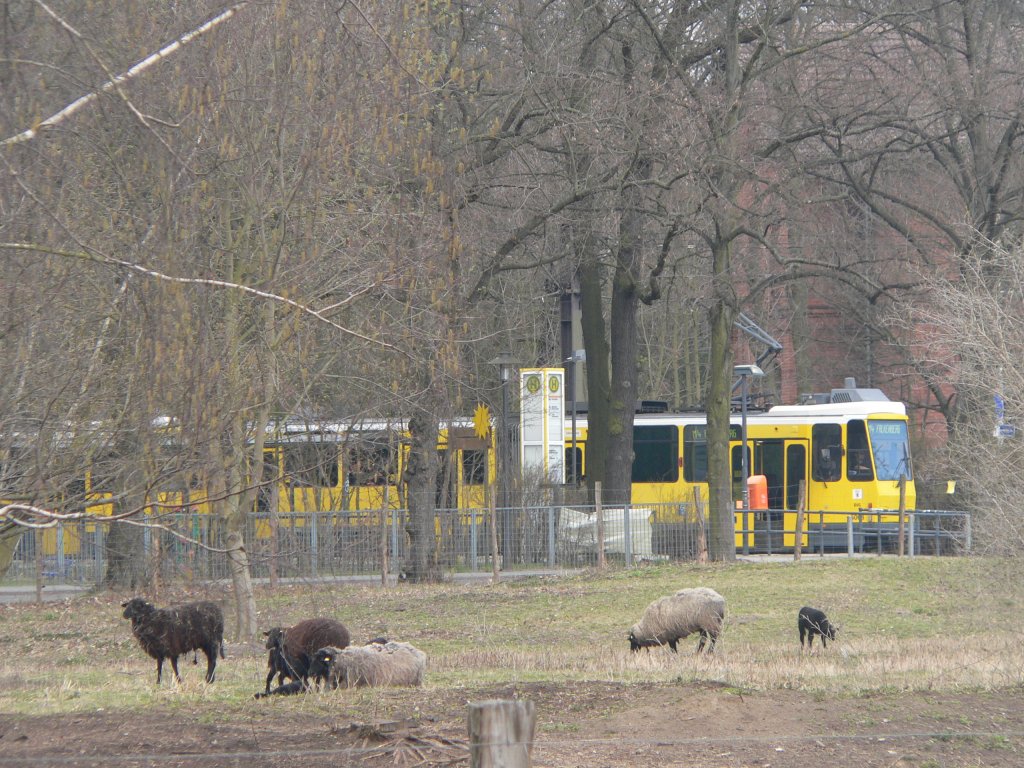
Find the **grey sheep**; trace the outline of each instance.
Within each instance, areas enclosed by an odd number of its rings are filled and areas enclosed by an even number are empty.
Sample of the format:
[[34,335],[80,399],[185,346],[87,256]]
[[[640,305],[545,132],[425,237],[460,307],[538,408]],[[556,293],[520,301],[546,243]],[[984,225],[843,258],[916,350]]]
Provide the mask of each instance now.
[[424,652],[408,643],[400,642],[388,642],[383,644],[375,643],[342,649],[329,647],[320,649],[315,655],[310,668],[310,675],[318,680],[325,680],[330,688],[344,688],[368,686],[422,686],[427,660]]
[[350,636],[346,627],[336,620],[328,618],[305,619],[288,628],[274,627],[265,632],[269,669],[265,685],[265,693],[271,693],[271,684],[274,674],[278,675],[278,686],[281,687],[286,677],[303,684],[307,681],[309,666],[315,652],[321,648],[328,646],[343,648],[350,644]]
[[123,603],[123,617],[131,620],[133,634],[144,651],[157,661],[157,684],[161,682],[163,660],[169,658],[176,680],[181,681],[177,662],[179,657],[191,651],[202,650],[207,658],[206,682],[214,682],[217,657],[225,658],[223,637],[224,627],[223,614],[219,606],[211,602],[199,602],[160,609],[138,596]]
[[700,639],[697,649],[698,654],[704,649],[706,641],[710,638],[709,653],[713,652],[716,641],[721,631],[725,614],[725,599],[711,588],[699,587],[679,590],[675,594],[659,598],[648,605],[638,623],[634,624],[629,633],[631,651],[667,644],[673,652],[677,652],[677,641],[695,633],[700,633]]

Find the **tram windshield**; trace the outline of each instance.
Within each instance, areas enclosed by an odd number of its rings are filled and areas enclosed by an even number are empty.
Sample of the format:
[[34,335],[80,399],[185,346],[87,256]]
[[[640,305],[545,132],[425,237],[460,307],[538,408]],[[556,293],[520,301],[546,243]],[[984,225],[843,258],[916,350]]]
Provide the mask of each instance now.
[[870,420],[868,424],[871,447],[874,458],[877,480],[897,480],[904,475],[909,480],[913,479],[910,454],[907,423],[896,420]]

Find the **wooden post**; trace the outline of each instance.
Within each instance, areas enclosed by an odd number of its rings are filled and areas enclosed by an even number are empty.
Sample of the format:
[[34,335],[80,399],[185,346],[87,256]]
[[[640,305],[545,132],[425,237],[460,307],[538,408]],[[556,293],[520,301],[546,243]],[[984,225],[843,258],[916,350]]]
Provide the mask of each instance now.
[[694,506],[697,524],[697,563],[707,563],[709,559],[708,552],[704,509],[702,500],[700,487],[695,485],[693,489]]
[[272,483],[269,510],[270,542],[269,582],[272,592],[278,586],[279,529],[279,520],[278,513],[279,493],[278,482]]
[[536,721],[535,709],[532,702],[517,700],[490,700],[469,704],[468,723],[470,747],[470,768],[528,768],[531,764],[532,745]]
[[906,476],[901,474],[899,482],[899,511],[898,534],[898,555],[903,558],[905,551],[905,528],[906,506]]
[[44,567],[43,559],[44,537],[43,529],[35,529],[34,533],[35,547],[35,601],[37,605],[42,605],[43,601],[42,593],[44,586],[44,577],[43,573]]
[[805,518],[805,484],[802,479],[799,486],[797,515],[795,528],[794,551],[794,561],[800,561],[802,552],[802,540]]
[[602,487],[600,481],[595,481],[595,503],[596,525],[597,547],[597,565],[600,570],[607,566],[606,560],[604,541],[604,521],[602,503]]
[[389,513],[389,485],[385,484],[383,491],[380,526],[380,545],[381,567],[381,582],[383,587],[388,585],[389,564],[388,553],[388,541],[389,527],[388,523]]
[[491,493],[488,494],[490,526],[490,536],[492,568],[492,583],[497,584],[500,579],[500,571],[498,563],[499,554],[498,549],[496,504],[496,490],[494,486],[491,486]]

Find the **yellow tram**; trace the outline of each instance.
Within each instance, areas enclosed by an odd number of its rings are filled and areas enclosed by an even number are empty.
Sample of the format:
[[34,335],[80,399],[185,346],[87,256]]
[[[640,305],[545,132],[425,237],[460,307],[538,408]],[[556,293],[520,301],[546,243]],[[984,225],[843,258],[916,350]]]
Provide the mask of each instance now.
[[[750,511],[743,510],[743,441],[741,416],[735,413],[730,422],[730,449],[733,499],[736,504],[736,548],[763,548],[764,533],[771,536],[776,549],[795,547],[799,510],[804,510],[801,546],[847,548],[851,513],[861,533],[870,530],[894,536],[900,507],[913,510],[916,500],[905,404],[892,401],[877,389],[834,390],[829,400],[749,412],[747,416],[747,465],[752,482],[762,482],[765,496],[758,505],[750,493]],[[675,555],[672,542],[681,539],[681,530],[693,526],[700,503],[708,500],[708,454],[706,416],[702,413],[643,413],[635,415],[631,499],[633,506],[651,505],[655,554]],[[566,429],[566,465],[586,472],[587,419],[579,416],[574,441],[571,426]]]

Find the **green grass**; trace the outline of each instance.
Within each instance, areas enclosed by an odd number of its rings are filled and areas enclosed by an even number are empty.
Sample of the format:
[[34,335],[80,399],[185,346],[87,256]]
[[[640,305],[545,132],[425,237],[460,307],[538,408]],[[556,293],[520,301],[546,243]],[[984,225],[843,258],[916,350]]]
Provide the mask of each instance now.
[[[319,615],[336,616],[347,625],[358,643],[380,634],[412,642],[429,653],[426,696],[529,683],[571,684],[579,680],[626,684],[711,682],[738,691],[793,687],[827,695],[860,695],[887,691],[991,689],[1024,685],[1024,650],[1020,641],[1024,612],[1024,588],[1014,561],[980,559],[806,558],[802,562],[662,565],[561,578],[540,578],[491,584],[419,586],[307,585],[260,592],[258,600],[261,629]],[[155,663],[136,646],[118,603],[126,596],[103,593],[52,606],[0,606],[0,639],[7,650],[0,658],[0,711],[35,714],[117,708],[176,707],[225,712],[253,706],[252,693],[263,688],[266,652],[257,644],[231,644],[212,687],[202,683],[205,660],[182,659],[183,684],[155,686]],[[687,586],[711,586],[727,598],[727,625],[714,658],[693,655],[696,637],[683,641],[678,656],[664,650],[630,654],[625,635],[650,600]],[[838,641],[812,654],[801,653],[796,630],[796,611],[807,603],[824,609],[842,628]],[[234,624],[230,593],[206,592],[225,606],[230,632]],[[383,707],[366,692],[352,692],[345,701]],[[288,706],[317,708],[317,696],[295,698]],[[196,595],[159,595],[161,605]]]

